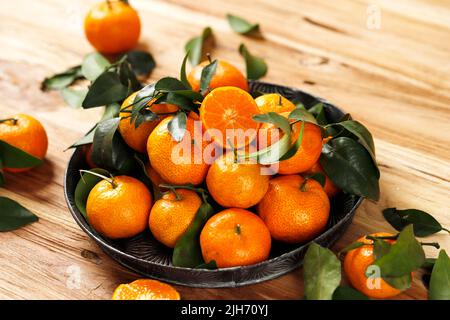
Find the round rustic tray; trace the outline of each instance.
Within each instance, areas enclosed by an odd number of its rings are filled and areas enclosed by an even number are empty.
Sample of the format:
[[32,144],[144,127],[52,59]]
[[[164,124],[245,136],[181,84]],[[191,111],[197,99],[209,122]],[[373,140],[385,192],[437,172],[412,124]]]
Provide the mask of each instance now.
[[[164,246],[154,239],[149,231],[144,232],[130,239],[118,240],[111,240],[103,237],[92,229],[75,205],[74,198],[75,189],[80,177],[79,170],[87,168],[81,148],[78,148],[72,155],[65,173],[64,182],[64,190],[67,203],[72,216],[81,228],[85,232],[102,248],[104,252],[126,267],[144,276],[172,283],[194,287],[233,287],[257,283],[275,278],[291,271],[300,266],[308,244],[289,245],[273,242],[270,256],[268,260],[257,264],[241,267],[225,268],[214,270],[174,267],[171,262],[172,250]],[[342,235],[351,222],[357,208],[364,199],[360,197],[342,193],[331,199],[331,212],[326,230],[313,240],[320,245],[328,247],[335,243]],[[303,91],[287,87],[255,81],[250,83],[250,92],[255,93],[279,93],[290,100],[303,103],[306,109],[321,101],[324,105],[327,118],[331,121],[338,121],[344,114],[341,110],[323,99],[314,96]]]

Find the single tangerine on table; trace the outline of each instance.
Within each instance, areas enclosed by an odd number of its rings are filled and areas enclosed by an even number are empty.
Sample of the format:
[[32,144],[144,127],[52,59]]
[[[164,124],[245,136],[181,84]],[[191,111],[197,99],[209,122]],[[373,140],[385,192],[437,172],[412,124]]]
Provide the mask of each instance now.
[[174,248],[178,240],[186,231],[194,219],[196,214],[202,203],[201,198],[194,191],[186,189],[178,189],[175,191],[170,191],[163,195],[162,198],[156,201],[151,210],[149,220],[149,226],[152,233],[156,240],[171,248]]
[[121,119],[119,125],[119,131],[125,142],[133,149],[144,154],[146,152],[146,148],[148,137],[161,120],[166,117],[168,113],[173,113],[179,110],[177,106],[170,104],[152,104],[152,100],[149,104],[148,109],[160,115],[160,119],[152,121],[148,121],[141,123],[136,129],[135,123],[130,121],[130,113],[133,107],[132,105],[138,92],[135,92],[125,99],[122,105],[120,115]]
[[324,189],[328,196],[332,197],[339,193],[340,189],[336,186],[326,174],[318,161],[311,168],[306,172],[310,174],[320,173],[324,175],[325,177],[325,182]]
[[232,153],[228,153],[216,159],[209,169],[206,179],[208,190],[216,202],[225,207],[248,208],[258,203],[265,194],[269,186],[269,176],[261,174],[262,167],[259,163],[242,160],[238,161]]
[[325,228],[329,218],[330,206],[329,199],[322,187],[317,181],[310,179],[305,180],[304,178],[298,175],[288,175],[277,177],[269,181],[269,189],[257,207],[257,211],[267,226],[273,238],[277,240],[289,243],[301,243],[311,240],[322,232]]
[[173,287],[169,285],[156,280],[144,279],[140,279],[132,282],[128,284],[122,284],[117,287],[112,296],[112,300],[180,300],[180,295]]
[[[25,114],[18,114],[8,117],[2,121],[0,118],[0,139],[9,144],[39,159],[44,160],[48,147],[48,140],[46,132],[44,128],[40,122],[32,116]],[[14,172],[23,172],[32,168],[4,168],[5,171]]]
[[[215,73],[210,82],[209,87],[211,90],[219,87],[230,86],[238,87],[248,92],[248,86],[246,77],[235,67],[229,63],[225,61],[219,60]],[[200,89],[201,74],[204,67],[211,63],[208,61],[204,61],[192,69],[188,76],[188,81],[194,91],[199,91]]]
[[[365,245],[347,252],[344,261],[344,271],[350,283],[353,287],[367,296],[373,298],[384,299],[393,297],[401,293],[401,290],[393,287],[382,279],[376,279],[378,281],[378,286],[374,286],[373,288],[369,288],[367,280],[366,271],[367,267],[373,263],[375,259],[373,253],[374,250],[373,245],[373,240],[368,239],[364,236],[356,241],[366,243]],[[378,237],[393,236],[392,234],[383,232],[371,234],[371,236]],[[383,240],[392,244],[396,241],[393,240]]]
[[266,113],[271,112],[280,113],[293,111],[296,107],[292,102],[281,95],[277,93],[271,93],[269,94],[264,94],[256,98],[255,101],[261,113]]
[[132,177],[126,176],[118,176],[110,179],[108,178],[97,183],[90,192],[88,197],[86,206],[87,218],[91,226],[100,234],[111,239],[126,238],[132,237],[145,230],[148,224],[149,213],[152,206],[152,198],[151,194],[145,185],[140,181]]
[[102,53],[109,54],[115,54],[127,51],[132,49],[136,46],[139,39],[141,26],[139,17],[137,13],[126,1],[114,0],[108,0],[94,5],[90,10],[84,20],[84,29],[87,39],[96,50]]
[[170,184],[181,185],[190,184],[197,185],[202,183],[206,176],[209,166],[203,157],[207,142],[202,136],[203,132],[202,126],[200,122],[195,120],[195,115],[189,115],[187,118],[185,134],[180,142],[177,142],[172,136],[168,129],[168,124],[173,117],[169,116],[161,121],[149,136],[147,143],[147,151],[151,165],[161,177],[165,181]]
[[209,219],[201,232],[200,239],[200,243],[203,257],[206,263],[214,260],[219,268],[250,265],[261,262],[268,259],[271,247],[271,240],[270,233],[263,221],[256,215],[249,211],[238,208],[231,208],[220,212]]
[[[208,135],[219,145],[223,147],[237,149],[247,146],[256,138],[260,123],[252,119],[253,116],[259,114],[258,108],[252,96],[244,90],[236,87],[227,86],[214,89],[204,98],[200,108],[200,118],[205,128]],[[230,137],[227,133],[232,135]]]

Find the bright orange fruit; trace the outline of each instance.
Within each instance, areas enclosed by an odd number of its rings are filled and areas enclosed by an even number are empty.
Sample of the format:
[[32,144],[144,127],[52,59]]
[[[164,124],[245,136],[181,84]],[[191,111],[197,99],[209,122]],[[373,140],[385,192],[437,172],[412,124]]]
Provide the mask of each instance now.
[[281,95],[277,93],[271,93],[269,94],[264,94],[256,98],[255,101],[261,113],[265,113],[272,112],[280,113],[293,111],[296,107],[292,102]]
[[140,279],[132,282],[128,284],[122,284],[117,287],[112,296],[112,300],[180,300],[180,295],[173,287],[169,285],[156,280],[144,279]]

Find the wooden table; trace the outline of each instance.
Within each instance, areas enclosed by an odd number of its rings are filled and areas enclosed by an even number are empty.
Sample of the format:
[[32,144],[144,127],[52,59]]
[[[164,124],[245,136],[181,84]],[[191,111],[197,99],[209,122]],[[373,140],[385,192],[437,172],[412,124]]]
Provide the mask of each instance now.
[[[449,229],[450,225],[449,205],[450,187],[450,41],[450,0],[342,0],[338,1],[316,0],[253,1],[185,0],[135,1],[131,3],[139,10],[143,25],[140,47],[153,53],[158,65],[150,78],[156,79],[166,75],[177,75],[183,55],[183,44],[193,36],[198,35],[205,26],[211,26],[216,36],[216,45],[213,55],[230,61],[244,70],[243,62],[236,49],[243,41],[252,52],[265,58],[270,69],[264,80],[276,83],[298,87],[324,97],[346,110],[368,127],[374,135],[381,172],[381,199],[377,204],[366,200],[358,211],[353,224],[335,247],[339,249],[367,232],[392,230],[382,218],[381,211],[384,207],[417,208],[430,212]],[[117,284],[137,279],[137,275],[124,269],[103,253],[74,222],[66,206],[63,194],[63,173],[71,153],[63,151],[98,120],[99,110],[75,110],[66,106],[57,92],[44,93],[39,90],[40,81],[46,76],[79,63],[84,54],[93,51],[83,36],[82,25],[83,16],[94,1],[17,0],[0,2],[0,112],[2,116],[19,112],[32,113],[44,123],[49,135],[49,150],[45,164],[29,173],[7,176],[7,187],[0,189],[0,195],[14,198],[40,216],[40,221],[17,231],[0,234],[0,298],[15,299],[109,299]],[[179,286],[183,299],[276,299],[281,298],[296,299],[302,297],[302,271],[297,270],[277,279],[260,284],[236,289],[195,289]],[[231,31],[224,17],[229,11],[261,24],[265,40],[255,40],[239,36]],[[404,299],[424,299],[428,294],[417,276],[412,287],[398,298]],[[449,236],[444,233],[431,237],[449,251],[450,243]],[[427,248],[429,256],[437,256],[437,249]]]

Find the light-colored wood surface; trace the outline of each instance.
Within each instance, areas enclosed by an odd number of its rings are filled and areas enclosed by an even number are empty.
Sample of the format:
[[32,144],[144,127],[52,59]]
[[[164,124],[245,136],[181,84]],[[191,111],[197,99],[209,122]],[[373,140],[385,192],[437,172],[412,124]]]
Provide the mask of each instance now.
[[[366,201],[357,212],[354,222],[335,248],[339,249],[368,232],[393,230],[383,221],[381,210],[386,207],[417,208],[428,211],[449,229],[450,225],[450,76],[450,0],[346,0],[220,1],[216,0],[194,1],[190,0],[142,1],[130,1],[139,11],[143,24],[141,47],[153,53],[158,65],[152,75],[152,80],[168,74],[177,76],[183,54],[184,43],[208,25],[213,28],[217,43],[212,55],[231,61],[243,70],[243,62],[237,51],[238,45],[244,41],[252,52],[265,58],[270,69],[264,80],[301,88],[326,98],[349,112],[368,127],[374,135],[381,172],[381,200],[377,203]],[[64,150],[98,120],[99,110],[76,110],[68,108],[56,92],[44,93],[39,90],[39,83],[46,76],[79,63],[84,55],[92,50],[82,33],[83,16],[93,1],[70,1],[48,0],[36,1],[0,1],[0,116],[24,111],[42,120],[50,139],[48,156],[44,165],[27,173],[7,176],[7,187],[0,189],[0,195],[12,197],[39,215],[40,221],[17,231],[0,234],[0,298],[53,299],[108,299],[117,285],[138,277],[111,260],[79,229],[67,209],[63,194],[63,173],[71,152]],[[230,298],[268,299],[285,298],[294,299],[302,297],[302,271],[297,270],[285,276],[261,284],[235,289],[196,289],[177,287],[185,299]],[[255,40],[236,35],[229,29],[225,16],[229,11],[261,24],[265,40]],[[404,299],[424,299],[428,294],[417,276],[412,287],[398,298]],[[450,250],[449,236],[443,233],[430,238]],[[372,29],[373,9],[381,18],[379,28]],[[436,256],[438,250],[427,248],[428,256]],[[81,282],[77,285],[76,277],[79,272]]]

